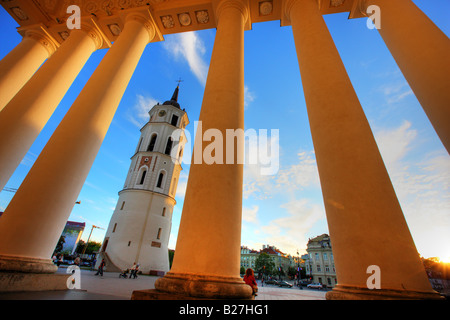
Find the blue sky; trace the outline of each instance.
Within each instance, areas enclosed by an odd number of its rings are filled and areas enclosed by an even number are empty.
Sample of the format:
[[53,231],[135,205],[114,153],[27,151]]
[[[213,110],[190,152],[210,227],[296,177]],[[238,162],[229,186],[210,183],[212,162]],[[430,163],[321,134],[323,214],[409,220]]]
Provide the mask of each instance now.
[[[308,239],[328,231],[296,54],[291,27],[280,27],[280,21],[253,24],[253,30],[245,32],[245,63],[246,109],[245,129],[278,129],[280,142],[279,169],[276,175],[261,175],[258,164],[245,166],[242,238],[241,244],[259,250],[263,244],[270,244],[289,254],[304,253]],[[366,19],[347,20],[348,13],[324,16],[371,126],[419,252],[424,257],[437,256],[450,261],[450,159],[419,104],[377,31],[366,28]],[[185,80],[181,83],[179,102],[186,109],[191,123],[186,129],[194,136],[194,122],[198,120],[208,68],[216,31],[212,29],[199,32],[165,36],[165,41],[148,45],[124,95],[97,157],[78,198],[82,203],[75,206],[68,220],[87,223],[82,239],[86,240],[93,224],[106,229],[115,206],[140,135],[139,128],[148,121],[148,112],[153,105],[170,98],[179,78]],[[18,188],[44,146],[106,52],[101,50],[94,53],[8,183],[7,188]],[[414,0],[416,4],[449,36],[450,32],[450,0]],[[21,38],[16,31],[17,23],[0,7],[0,44],[0,59],[20,42]],[[169,247],[174,249],[189,170],[189,165],[184,164],[178,187]],[[14,193],[3,191],[0,195],[0,211],[6,208]],[[92,240],[103,241],[105,230],[94,229]]]

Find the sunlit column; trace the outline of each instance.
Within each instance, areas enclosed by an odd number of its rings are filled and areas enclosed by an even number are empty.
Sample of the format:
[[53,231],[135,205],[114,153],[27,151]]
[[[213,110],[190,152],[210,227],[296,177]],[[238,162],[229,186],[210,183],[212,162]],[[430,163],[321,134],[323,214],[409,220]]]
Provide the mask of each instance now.
[[410,0],[366,0],[363,12],[369,5],[376,5],[380,8],[379,17],[380,28],[379,32],[411,88],[419,101],[447,151],[450,152],[450,39]]
[[227,129],[244,129],[244,25],[248,16],[247,9],[243,1],[225,0],[220,2],[215,15],[218,20],[217,31],[200,115],[203,131],[197,130],[192,161],[179,231],[177,239],[176,253],[171,271],[163,278],[158,280],[154,287],[163,292],[187,296],[217,298],[234,298],[238,299],[251,297],[251,288],[244,284],[239,275],[242,202],[243,164],[226,164],[225,143],[223,153],[223,164],[207,164],[204,157],[201,164],[196,164],[209,142],[202,142],[202,134],[209,129],[217,129],[225,140]]
[[[399,297],[435,297],[416,248],[368,122],[326,25],[319,11],[316,0],[293,0],[286,3],[285,9],[291,21],[318,168],[335,262],[338,284],[333,290],[326,295],[328,299],[353,299]],[[372,290],[367,285],[367,281],[372,272],[366,273],[371,265],[379,266],[380,289]]]
[[147,44],[154,38],[155,31],[153,24],[143,17],[134,14],[127,17],[123,31],[101,62],[57,128],[2,216],[0,223],[0,268],[4,270],[22,270],[25,261],[34,261],[34,272],[53,272],[50,258],[99,149],[128,83]]
[[53,55],[33,76],[0,113],[0,170],[0,191],[4,187],[53,113],[79,73],[93,52],[102,46],[102,39],[99,33],[94,29],[88,27],[81,29],[74,29],[66,40]]
[[57,48],[57,44],[42,31],[32,30],[27,30],[21,42],[7,55],[0,61],[0,112],[7,104],[32,76],[45,60],[53,54]]

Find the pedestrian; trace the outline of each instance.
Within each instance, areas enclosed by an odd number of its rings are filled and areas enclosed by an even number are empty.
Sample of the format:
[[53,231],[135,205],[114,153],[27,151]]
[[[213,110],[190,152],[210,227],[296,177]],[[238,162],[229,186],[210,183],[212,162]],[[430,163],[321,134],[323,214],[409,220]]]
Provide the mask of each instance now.
[[62,253],[59,257],[59,258],[57,262],[57,266],[59,267],[63,262],[63,257]]
[[103,258],[98,268],[98,270],[96,274],[94,275],[99,275],[99,273],[102,277],[103,276],[103,272],[105,265],[105,261]]
[[90,270],[93,271],[96,263],[96,258],[94,257],[91,263],[91,265]]
[[[138,278],[137,277],[137,274],[139,270],[139,265],[138,263],[135,267],[135,268],[132,274],[134,279]],[[131,274],[130,277],[131,279]]]
[[131,279],[133,275],[134,277],[136,270],[137,265],[136,267],[136,262],[134,262],[133,265],[130,270],[130,274],[129,278]]
[[75,258],[74,263],[77,267],[78,265],[79,267],[80,263],[81,260],[79,255]]
[[252,288],[252,294],[256,296],[257,296],[258,289],[257,284],[255,279],[253,270],[250,268],[248,268],[244,277],[244,282]]
[[264,285],[264,277],[262,277],[261,282],[263,288]]

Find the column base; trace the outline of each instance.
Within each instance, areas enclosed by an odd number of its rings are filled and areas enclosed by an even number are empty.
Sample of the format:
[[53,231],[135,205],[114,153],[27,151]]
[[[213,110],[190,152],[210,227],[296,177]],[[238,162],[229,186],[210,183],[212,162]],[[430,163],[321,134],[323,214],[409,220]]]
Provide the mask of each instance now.
[[71,275],[67,274],[53,274],[31,273],[7,272],[0,272],[0,293],[15,292],[47,291],[64,290],[68,290],[67,281]]
[[156,291],[146,290],[145,294],[141,292],[133,292],[135,298],[146,296],[149,299],[171,300],[176,299],[237,299],[250,300],[254,299],[251,287],[244,283],[241,277],[224,277],[208,275],[185,274],[168,272],[163,278],[158,279],[155,283]]
[[58,268],[54,264],[51,259],[43,259],[27,257],[18,256],[14,256],[0,255],[0,272],[12,272],[35,273],[43,274],[48,273],[55,273]]
[[333,290],[326,293],[326,299],[329,300],[436,300],[445,299],[438,292],[432,291],[427,292],[403,290],[379,289],[371,289],[337,285]]

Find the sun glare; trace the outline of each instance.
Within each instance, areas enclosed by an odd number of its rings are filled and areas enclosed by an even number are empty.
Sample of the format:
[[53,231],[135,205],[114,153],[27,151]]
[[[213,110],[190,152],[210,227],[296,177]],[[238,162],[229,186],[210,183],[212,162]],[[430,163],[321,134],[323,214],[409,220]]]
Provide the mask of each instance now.
[[444,263],[450,263],[450,256],[445,256],[447,257],[439,257],[439,260]]

